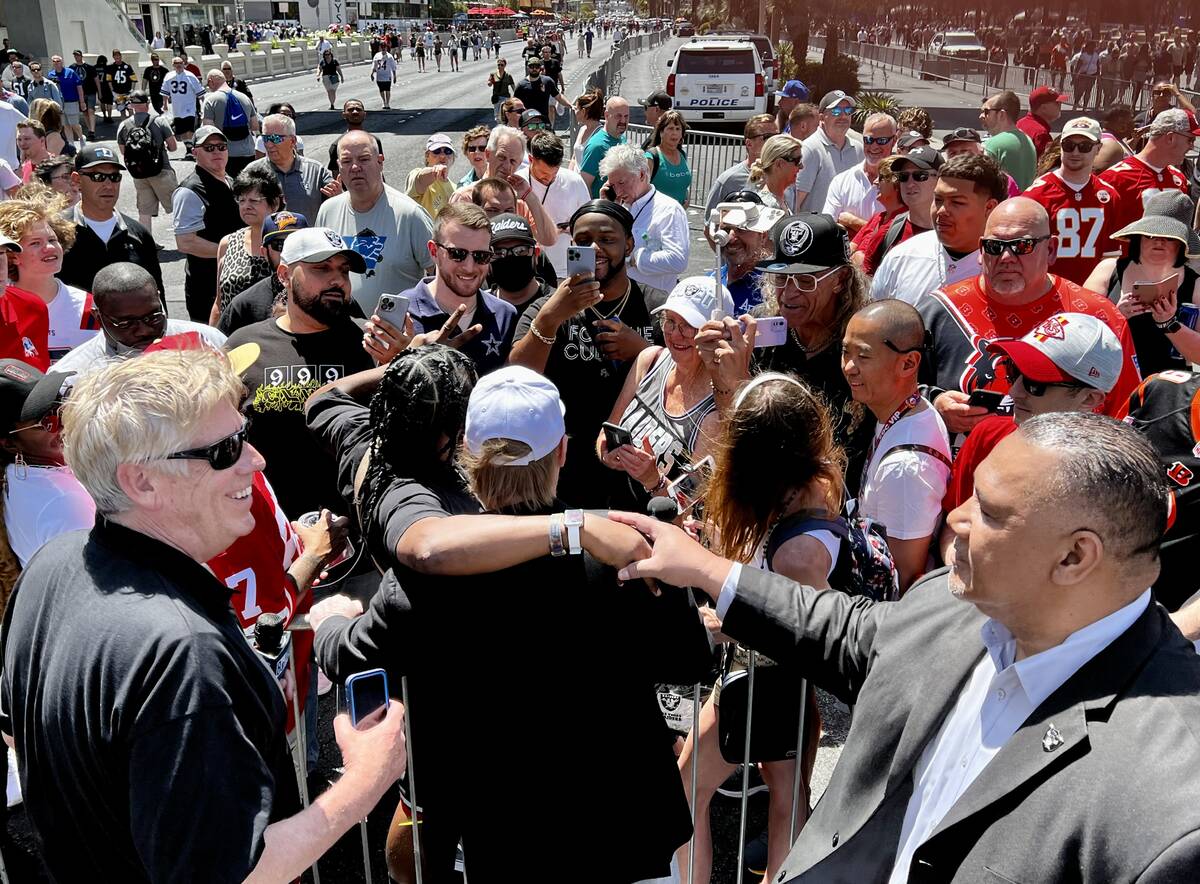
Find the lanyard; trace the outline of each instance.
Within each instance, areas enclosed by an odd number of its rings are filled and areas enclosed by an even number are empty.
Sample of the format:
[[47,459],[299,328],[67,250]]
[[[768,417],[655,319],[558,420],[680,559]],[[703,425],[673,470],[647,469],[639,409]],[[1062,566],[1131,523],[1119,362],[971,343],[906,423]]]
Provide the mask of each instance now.
[[880,432],[873,440],[864,463],[860,480],[859,493],[860,499],[865,488],[869,468],[872,460],[879,446],[887,432],[901,419],[914,408],[918,405],[921,400],[920,392],[916,391],[905,400],[882,425]]

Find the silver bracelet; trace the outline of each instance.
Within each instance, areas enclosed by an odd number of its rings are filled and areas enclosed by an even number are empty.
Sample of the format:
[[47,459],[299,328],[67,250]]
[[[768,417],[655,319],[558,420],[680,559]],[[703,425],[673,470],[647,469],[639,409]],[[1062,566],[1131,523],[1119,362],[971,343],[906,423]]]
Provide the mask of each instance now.
[[563,543],[563,531],[564,519],[562,514],[555,514],[550,516],[549,529],[549,548],[551,556],[557,557],[565,555],[567,551]]

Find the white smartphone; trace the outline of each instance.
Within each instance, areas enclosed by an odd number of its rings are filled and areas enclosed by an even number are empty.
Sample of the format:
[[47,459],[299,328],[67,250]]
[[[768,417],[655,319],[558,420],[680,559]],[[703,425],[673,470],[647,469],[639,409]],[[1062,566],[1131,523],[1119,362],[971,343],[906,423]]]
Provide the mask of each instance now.
[[398,331],[403,331],[405,319],[409,309],[410,300],[407,296],[384,293],[380,296],[373,314],[393,325]]
[[786,318],[777,316],[759,318],[756,322],[754,348],[760,348],[780,346],[786,342],[788,332]]
[[596,251],[594,245],[580,246],[572,245],[567,248],[566,260],[567,266],[567,275],[572,276],[578,274],[595,274],[596,260]]

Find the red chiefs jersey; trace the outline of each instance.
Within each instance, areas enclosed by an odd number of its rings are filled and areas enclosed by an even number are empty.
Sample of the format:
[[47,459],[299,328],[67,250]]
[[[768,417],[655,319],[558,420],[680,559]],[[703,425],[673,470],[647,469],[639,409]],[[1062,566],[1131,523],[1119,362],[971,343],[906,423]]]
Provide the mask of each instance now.
[[1057,171],[1051,171],[1035,180],[1022,195],[1036,201],[1046,209],[1050,219],[1051,232],[1058,237],[1058,251],[1052,269],[1055,274],[1082,285],[1102,258],[1121,255],[1121,243],[1109,238],[1119,228],[1117,221],[1121,216],[1121,200],[1116,188],[1094,176],[1078,191],[1065,183]]
[[14,285],[9,285],[0,296],[0,357],[18,359],[44,372],[49,371],[50,359],[48,342],[49,330],[48,310],[45,303],[36,295]]
[[1012,383],[1003,370],[1003,359],[989,349],[989,344],[997,339],[1022,337],[1056,313],[1087,313],[1106,323],[1121,342],[1125,357],[1120,379],[1104,401],[1103,413],[1118,417],[1140,380],[1134,357],[1134,346],[1127,322],[1110,301],[1060,277],[1049,275],[1053,285],[1045,295],[1029,303],[1015,306],[1001,304],[987,297],[978,276],[934,291],[920,301],[917,307],[932,338],[932,343],[921,363],[921,381],[940,390],[956,390],[968,393],[979,388],[1006,393]]
[[1157,193],[1173,189],[1188,194],[1188,185],[1184,176],[1176,167],[1168,166],[1161,172],[1157,172],[1136,155],[1130,155],[1103,172],[1097,177],[1116,189],[1121,200],[1121,207],[1114,231],[1119,229],[1141,218],[1144,213],[1145,201]]
[[[305,613],[311,605],[311,593],[297,606],[296,589],[287,572],[302,550],[298,537],[279,505],[271,487],[262,473],[256,473],[253,480],[251,510],[256,524],[250,533],[237,539],[227,550],[205,563],[215,576],[233,591],[231,605],[243,629],[251,632],[259,615],[265,612],[282,614],[289,623],[296,614]],[[307,629],[292,633],[292,653],[296,655],[297,673],[296,697],[301,707],[307,697],[311,668],[308,662],[312,655],[313,633]],[[292,710],[289,704],[288,730],[293,728]]]

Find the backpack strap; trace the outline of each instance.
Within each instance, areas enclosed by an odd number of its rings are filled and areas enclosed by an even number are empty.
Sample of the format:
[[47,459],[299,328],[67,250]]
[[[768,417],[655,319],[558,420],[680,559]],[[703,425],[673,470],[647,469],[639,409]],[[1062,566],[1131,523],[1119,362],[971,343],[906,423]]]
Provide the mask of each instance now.
[[909,219],[909,213],[905,211],[896,216],[890,224],[884,238],[882,251],[879,256],[881,258],[897,243],[903,234],[904,228]]
[[816,510],[802,510],[780,520],[769,536],[764,554],[768,570],[772,570],[770,564],[779,548],[789,540],[815,530],[827,530],[845,542],[848,537],[848,525],[842,517],[829,518],[815,514]]
[[658,148],[654,148],[649,152],[651,155],[651,164],[650,179],[652,182],[659,169],[661,162],[661,155]]
[[883,458],[895,451],[913,451],[931,456],[942,463],[948,468],[952,469],[952,463],[949,457],[942,452],[932,447],[918,443],[906,443],[890,447],[883,452],[883,454],[878,456],[879,462],[882,462]]

